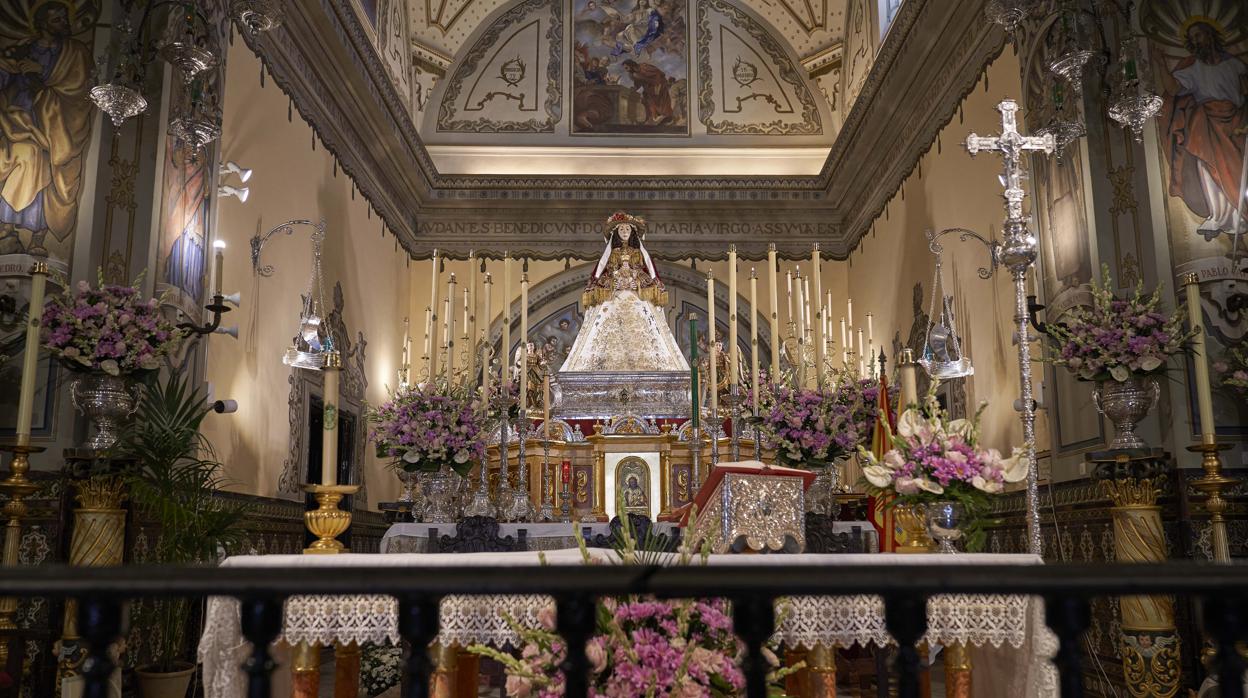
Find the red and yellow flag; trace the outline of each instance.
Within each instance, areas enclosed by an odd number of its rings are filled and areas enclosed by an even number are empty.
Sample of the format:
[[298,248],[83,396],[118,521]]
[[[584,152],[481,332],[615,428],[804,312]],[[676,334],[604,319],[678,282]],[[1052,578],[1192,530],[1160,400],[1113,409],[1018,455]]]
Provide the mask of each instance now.
[[[873,455],[879,460],[891,447],[889,435],[895,430],[895,420],[890,408],[889,391],[886,377],[881,371],[876,424],[873,431],[871,448]],[[870,521],[877,530],[879,536],[881,552],[894,552],[897,544],[893,513],[892,509],[887,507],[889,497],[868,497],[868,514]]]

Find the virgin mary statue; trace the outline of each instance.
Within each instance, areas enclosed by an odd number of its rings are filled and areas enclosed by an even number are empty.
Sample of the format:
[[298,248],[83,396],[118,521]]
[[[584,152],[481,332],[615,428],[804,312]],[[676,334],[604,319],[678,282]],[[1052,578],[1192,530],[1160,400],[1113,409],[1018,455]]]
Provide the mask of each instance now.
[[606,246],[587,283],[582,296],[585,319],[562,368],[562,373],[593,372],[628,372],[689,371],[688,363],[682,355],[666,320],[664,309],[668,302],[668,294],[644,245],[645,220],[619,211],[608,219],[604,231]]
[[659,279],[650,256],[644,247],[645,219],[618,211],[608,219],[604,234],[606,246],[587,285],[581,303],[586,309],[604,302],[613,297],[617,291],[630,290],[641,299],[662,307],[667,305],[668,299],[665,288]]

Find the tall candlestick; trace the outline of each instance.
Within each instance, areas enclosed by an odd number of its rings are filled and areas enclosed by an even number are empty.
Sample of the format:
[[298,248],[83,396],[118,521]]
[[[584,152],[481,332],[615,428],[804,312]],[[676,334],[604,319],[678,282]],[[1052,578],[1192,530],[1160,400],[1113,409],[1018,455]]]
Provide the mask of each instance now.
[[787,292],[786,301],[788,316],[787,324],[795,328],[796,326],[796,317],[795,300],[793,286],[794,275],[792,270],[786,270],[786,282]]
[[502,334],[502,351],[500,376],[504,391],[509,380],[510,363],[512,359],[511,350],[511,331],[510,290],[511,262],[509,252],[505,252],[503,260],[503,284],[500,295],[503,303],[502,316],[503,321]]
[[[471,329],[472,325],[472,312],[471,308],[472,298],[471,285],[465,285],[463,292],[463,318],[461,332],[461,338],[464,345],[463,350],[465,357],[465,367],[464,380],[467,385],[469,381],[475,382],[475,373],[476,357],[472,345],[473,333]],[[470,274],[471,278],[476,274]]]
[[431,313],[428,317],[426,332],[430,349],[427,353],[427,374],[431,380],[437,374],[437,358],[439,346],[437,334],[438,327],[437,323],[438,301],[439,253],[436,247],[433,252],[430,279],[430,293]]
[[779,377],[780,333],[778,315],[778,290],[777,285],[778,271],[775,244],[771,243],[768,248],[769,279],[770,293],[770,341],[771,357],[770,378],[771,384],[776,384]]
[[[488,331],[490,321],[492,317],[492,274],[487,272],[484,276],[484,327],[481,332],[483,345],[489,342]],[[490,367],[487,361],[483,360],[482,367],[482,371],[483,375],[488,374]]]
[[796,302],[797,310],[796,314],[797,324],[797,355],[793,358],[796,362],[795,371],[798,386],[805,387],[807,383],[807,370],[805,358],[806,340],[806,322],[804,290],[805,284],[799,270],[796,280]]
[[718,414],[718,379],[717,362],[718,354],[717,341],[716,314],[714,294],[714,279],[712,273],[708,271],[706,276],[707,282],[707,328],[709,373],[708,384],[711,426],[715,426],[710,433],[712,440],[718,431],[719,418]]
[[[472,340],[477,336],[477,266],[477,251],[468,249],[468,321],[464,323],[464,334]],[[470,357],[468,361],[468,375],[475,377],[475,366],[477,366],[477,352],[473,351],[473,346],[464,347]]]
[[1184,274],[1186,301],[1190,326],[1197,330],[1193,339],[1193,359],[1200,426],[1200,434],[1211,442],[1216,437],[1216,423],[1214,419],[1205,332],[1199,294],[1199,276],[1195,273]]
[[38,261],[31,266],[31,288],[27,318],[22,371],[20,383],[16,435],[18,446],[25,447],[30,445],[33,406],[40,341],[40,328],[46,290],[46,282],[49,270],[46,262]]
[[731,245],[729,251],[729,336],[728,340],[729,366],[729,381],[734,390],[738,385],[739,364],[738,333],[737,262],[737,255],[735,245]]
[[451,272],[448,283],[448,293],[445,307],[447,316],[446,323],[446,378],[448,385],[454,381],[455,364],[455,320],[453,310],[453,303],[455,299],[457,282],[455,274]]
[[222,295],[223,281],[223,251],[226,244],[223,240],[218,239],[214,241],[215,257],[215,266],[214,295],[218,296]]
[[750,324],[751,332],[750,340],[751,352],[751,373],[753,401],[753,413],[756,417],[759,413],[760,387],[757,321],[757,278],[755,269],[751,267],[750,280],[750,298],[751,320]]
[[527,414],[528,404],[527,400],[528,378],[528,287],[529,283],[527,273],[522,273],[520,285],[521,293],[521,308],[520,345],[519,354],[521,358],[519,381],[520,395],[519,399],[520,405],[520,418],[523,424],[527,424]]
[[815,328],[815,347],[816,377],[818,385],[823,385],[825,372],[824,363],[826,331],[826,315],[822,307],[823,294],[821,280],[822,270],[820,249],[818,243],[813,244],[811,256],[811,275],[813,279],[813,293],[810,297],[810,303],[816,307]]
[[337,485],[338,417],[339,393],[339,375],[341,367],[341,359],[337,351],[326,352],[323,372],[324,378],[321,481],[321,485]]

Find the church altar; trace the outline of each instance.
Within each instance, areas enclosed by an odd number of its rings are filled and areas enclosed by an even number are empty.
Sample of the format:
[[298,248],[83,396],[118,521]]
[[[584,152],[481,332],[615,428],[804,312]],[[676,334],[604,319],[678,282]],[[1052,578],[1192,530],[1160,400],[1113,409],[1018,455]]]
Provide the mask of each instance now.
[[[975,696],[1056,696],[1055,674],[1048,660],[1056,649],[1056,641],[1043,622],[1042,603],[1027,597],[1003,595],[935,596],[928,602],[928,632],[923,640],[932,645],[968,644],[975,666]],[[338,596],[294,596],[286,601],[282,636],[275,654],[282,668],[273,675],[279,683],[289,678],[288,645],[303,642],[331,646],[336,643],[398,643],[397,600],[385,595]],[[890,644],[879,596],[860,595],[840,597],[796,597],[777,600],[775,639],[792,647],[875,645]],[[410,566],[414,574],[442,566],[480,566],[501,574],[506,567],[584,564],[579,549],[544,552],[456,554],[347,554],[331,556],[277,555],[229,557],[221,564],[226,567],[304,567],[325,570],[346,566]],[[539,595],[453,596],[442,599],[439,643],[465,645],[480,643],[502,648],[518,640],[506,621],[509,616],[522,626],[537,627],[540,611],[553,605],[551,598]],[[238,600],[215,596],[209,599],[197,657],[204,667],[205,695],[211,698],[241,697],[245,683],[239,668],[248,650],[241,633]],[[1022,554],[798,555],[710,555],[708,565],[810,565],[812,574],[835,574],[836,568],[858,564],[895,565],[901,574],[907,566],[927,564],[1043,564],[1038,556]],[[611,551],[590,549],[589,556],[607,565],[617,559]]]

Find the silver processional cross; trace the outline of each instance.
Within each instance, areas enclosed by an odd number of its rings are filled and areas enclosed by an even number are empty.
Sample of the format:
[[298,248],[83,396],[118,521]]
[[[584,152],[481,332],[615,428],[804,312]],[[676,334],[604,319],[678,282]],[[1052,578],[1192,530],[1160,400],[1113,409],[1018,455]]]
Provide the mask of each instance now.
[[1006,98],[997,106],[1002,118],[1002,133],[997,137],[983,137],[971,133],[964,144],[972,157],[982,151],[999,153],[1003,160],[1003,180],[1006,215],[1000,252],[1001,263],[1012,272],[1016,292],[1015,323],[1021,384],[1021,416],[1024,432],[1027,463],[1026,500],[1027,510],[1028,553],[1043,555],[1039,513],[1038,468],[1035,452],[1035,408],[1030,371],[1031,364],[1026,293],[1026,275],[1037,256],[1037,238],[1030,230],[1023,212],[1024,191],[1021,184],[1024,176],[1022,157],[1027,151],[1039,151],[1049,155],[1055,151],[1055,138],[1051,133],[1043,136],[1024,136],[1018,132],[1016,121],[1018,106],[1015,101]]

